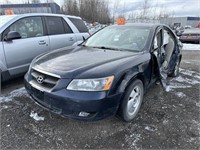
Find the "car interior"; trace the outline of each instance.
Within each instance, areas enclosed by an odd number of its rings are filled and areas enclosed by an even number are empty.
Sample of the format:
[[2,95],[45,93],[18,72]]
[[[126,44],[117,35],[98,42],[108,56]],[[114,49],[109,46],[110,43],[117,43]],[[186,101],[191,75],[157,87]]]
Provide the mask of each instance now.
[[160,49],[161,56],[162,60],[160,60],[162,65],[161,66],[162,68],[167,69],[172,55],[175,48],[175,42],[173,37],[172,39],[172,37],[168,31],[164,30],[160,30],[160,32],[158,32],[154,40],[154,50],[158,50]]
[[25,18],[18,21],[11,26],[10,25],[9,31],[16,31],[20,34],[22,38],[25,38],[38,37],[43,35],[43,27],[42,22],[40,17],[33,17],[31,18]]

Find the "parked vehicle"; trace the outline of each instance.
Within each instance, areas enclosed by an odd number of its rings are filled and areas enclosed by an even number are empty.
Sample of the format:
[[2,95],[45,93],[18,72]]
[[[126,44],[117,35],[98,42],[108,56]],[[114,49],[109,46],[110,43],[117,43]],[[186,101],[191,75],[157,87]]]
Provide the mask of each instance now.
[[177,36],[181,36],[181,35],[184,31],[185,29],[182,27],[178,27],[173,31],[175,32]]
[[89,36],[88,30],[80,17],[68,16],[64,15],[48,14],[24,14],[20,15],[0,16],[0,61],[0,65],[1,75],[2,81],[4,81],[27,72],[29,65],[33,58],[37,56],[42,53],[72,45],[77,41],[81,41]]
[[144,92],[153,84],[158,80],[166,80],[168,76],[177,76],[182,55],[181,53],[182,45],[172,30],[166,26],[149,24],[128,24],[124,25],[115,25],[104,28],[89,38],[79,46],[60,49],[42,55],[34,59],[31,64],[28,72],[25,76],[25,86],[28,92],[35,101],[44,108],[61,115],[73,118],[87,120],[96,120],[104,118],[108,116],[116,114],[126,121],[130,121],[136,117],[142,103]]
[[191,29],[185,29],[185,31],[181,34],[180,39],[181,42],[186,43],[192,43],[190,42],[195,43],[199,43],[200,45],[200,28],[193,28]]

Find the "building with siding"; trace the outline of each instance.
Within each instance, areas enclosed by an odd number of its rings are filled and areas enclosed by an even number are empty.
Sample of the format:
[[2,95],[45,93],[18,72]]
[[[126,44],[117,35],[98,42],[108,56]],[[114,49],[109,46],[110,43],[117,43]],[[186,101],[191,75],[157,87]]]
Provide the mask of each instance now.
[[54,3],[37,3],[35,4],[4,4],[0,5],[0,15],[18,14],[31,13],[53,13],[60,14],[61,12],[60,6],[58,4]]
[[160,20],[161,23],[169,25],[171,28],[182,27],[188,26],[195,27],[200,23],[200,17],[173,17],[171,18],[164,18]]

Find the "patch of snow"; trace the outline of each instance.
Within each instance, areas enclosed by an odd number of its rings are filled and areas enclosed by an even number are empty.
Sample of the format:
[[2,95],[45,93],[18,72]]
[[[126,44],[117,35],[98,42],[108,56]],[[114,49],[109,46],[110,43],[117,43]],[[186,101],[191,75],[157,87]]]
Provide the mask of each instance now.
[[190,62],[186,62],[184,63],[191,64],[191,62]]
[[9,108],[9,107],[5,105],[1,105],[0,110],[1,111],[5,109]]
[[44,117],[41,117],[37,115],[39,114],[32,112],[34,111],[31,111],[30,116],[31,117],[35,120],[38,121],[43,121],[44,119]]
[[186,81],[184,82],[186,82],[193,85],[198,84],[200,84],[200,80],[192,79],[185,78]]
[[179,68],[180,72],[185,75],[192,76],[194,74],[199,75],[200,77],[200,73],[190,70],[186,70],[186,69]]
[[192,138],[188,139],[188,143],[189,141],[190,143],[196,140],[196,138],[190,137]]
[[131,149],[135,149],[138,150],[139,148],[137,146],[137,142],[141,139],[141,135],[139,134],[132,134],[129,136],[126,135],[125,141],[126,139],[126,141],[129,145]]
[[5,105],[1,107],[5,108],[3,109],[7,109],[9,107]]
[[[165,89],[166,92],[173,91],[175,90],[173,89],[180,88],[188,88],[192,87],[192,85],[200,84],[200,73],[198,73],[194,71],[184,69],[180,68],[180,73],[184,75],[192,77],[191,79],[186,77],[183,77],[180,75],[177,77],[170,80],[170,85],[167,85],[167,87]],[[184,97],[184,95],[180,93],[176,93],[176,95],[180,97]]]
[[177,88],[179,89],[184,88],[189,88],[193,86],[189,85],[181,85],[176,84],[172,85],[168,85],[166,88],[166,92],[174,91],[174,89],[178,89]]
[[1,96],[0,99],[0,103],[8,102],[12,101],[14,97],[28,96],[28,95],[24,87],[17,89],[13,91],[10,93],[8,94],[10,95],[5,96]]
[[200,107],[200,101],[195,104],[197,105],[195,106]]
[[197,128],[200,133],[200,123],[198,119],[198,121],[194,120],[192,120],[192,126],[193,128],[197,127]]
[[200,76],[198,75],[194,75],[194,78],[196,78],[200,80]]
[[157,130],[156,128],[148,126],[146,126],[145,129],[146,130],[153,132]]
[[182,92],[177,92],[174,94],[181,98],[186,97],[186,95]]
[[200,84],[200,81],[194,79],[184,78],[182,76],[178,76],[180,77],[177,77],[171,80],[175,80],[182,83],[187,83],[191,85]]
[[171,91],[170,85],[169,87],[168,85],[165,89],[166,93],[167,92]]
[[165,120],[167,119],[163,120],[163,124],[166,125],[168,124],[169,120]]
[[183,50],[200,50],[200,44],[183,44]]

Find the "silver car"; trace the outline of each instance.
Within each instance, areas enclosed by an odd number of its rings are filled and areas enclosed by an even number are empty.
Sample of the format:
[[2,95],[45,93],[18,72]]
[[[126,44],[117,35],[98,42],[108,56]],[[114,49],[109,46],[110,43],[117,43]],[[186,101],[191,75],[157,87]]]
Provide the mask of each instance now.
[[29,65],[33,58],[41,54],[52,50],[70,46],[77,42],[77,41],[81,41],[89,36],[88,30],[81,18],[79,17],[54,14],[44,14],[30,14],[14,15],[10,15],[0,16],[0,64],[1,80],[5,81],[25,73],[28,69]]

